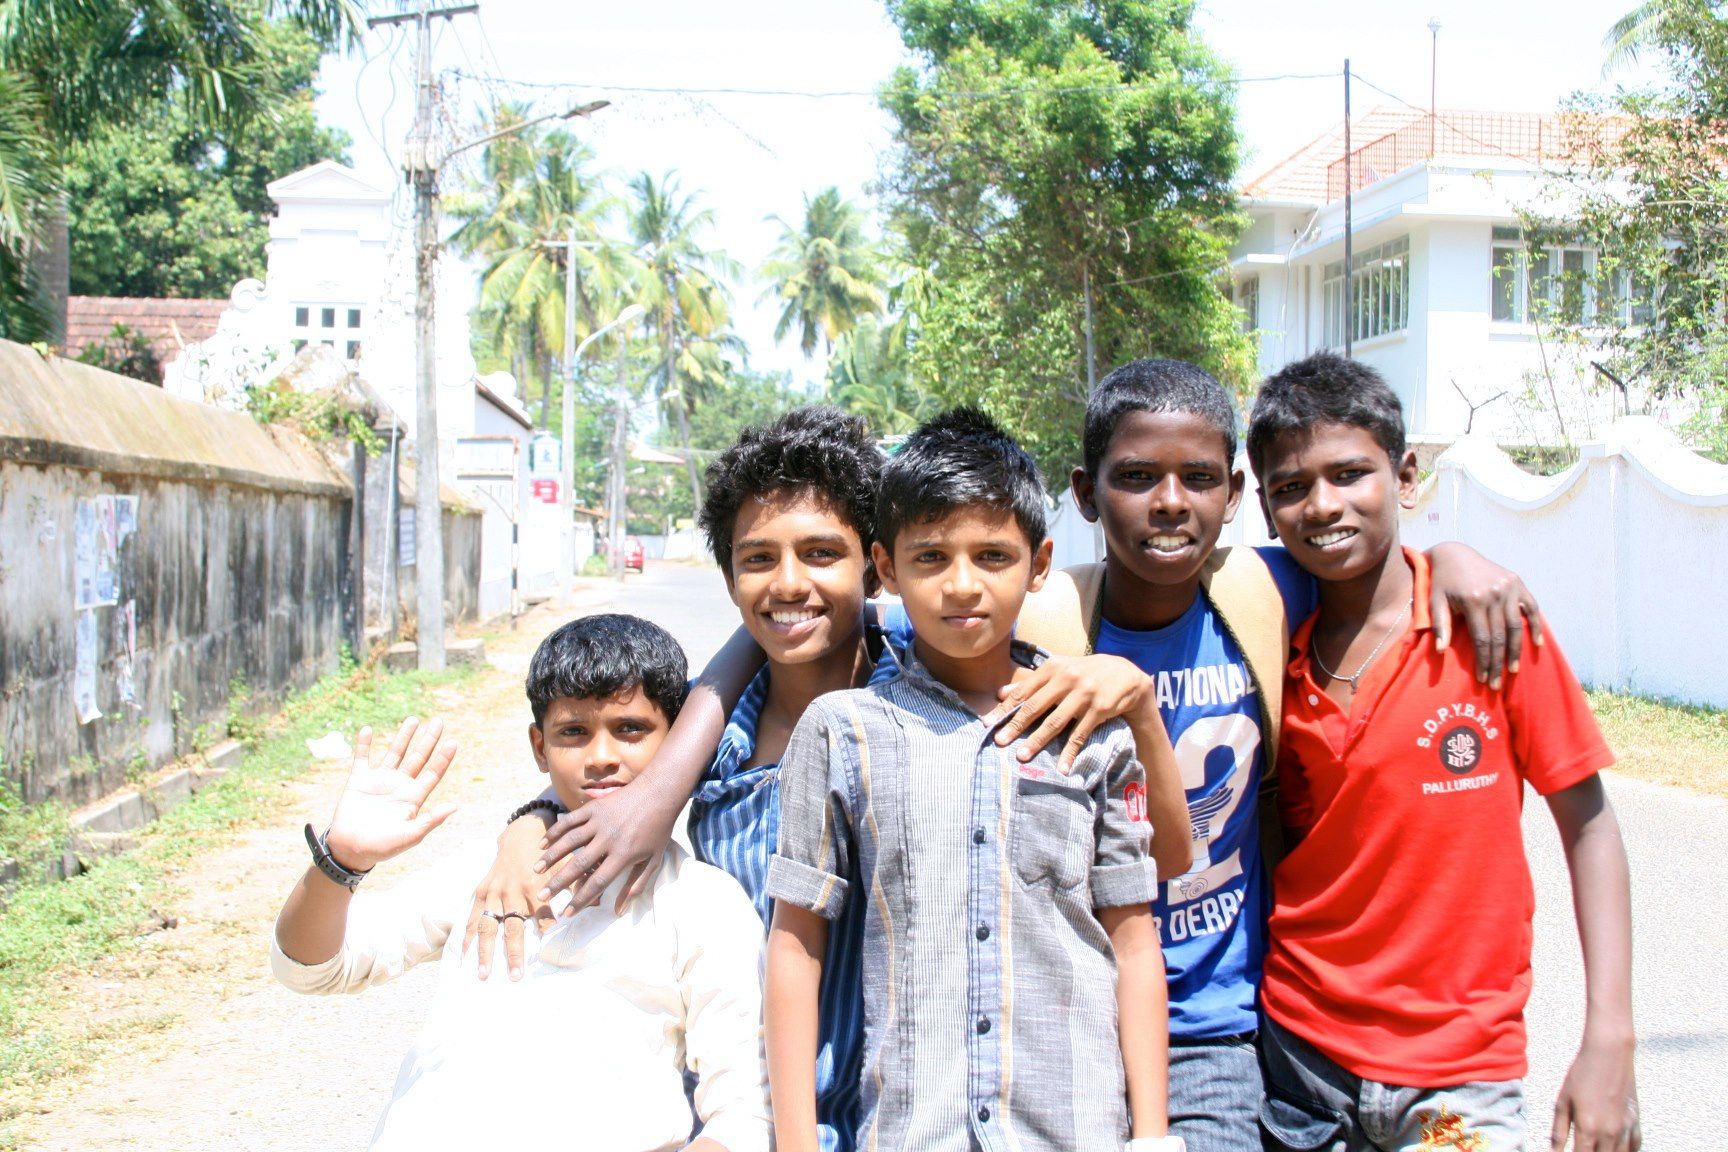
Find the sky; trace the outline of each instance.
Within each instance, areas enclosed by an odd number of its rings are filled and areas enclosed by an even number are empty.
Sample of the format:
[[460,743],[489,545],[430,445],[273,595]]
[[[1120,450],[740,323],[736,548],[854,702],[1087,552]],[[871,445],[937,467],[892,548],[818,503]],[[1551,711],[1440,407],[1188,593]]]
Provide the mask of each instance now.
[[[676,172],[680,186],[716,216],[710,242],[752,270],[766,258],[780,232],[775,216],[797,225],[805,198],[831,185],[866,204],[890,144],[890,124],[870,93],[906,56],[879,0],[635,0],[626,4],[587,0],[481,0],[480,12],[439,22],[434,53],[456,139],[473,138],[497,99],[522,99],[549,113],[592,98],[609,99],[612,106],[572,124],[604,167],[620,174]],[[1357,114],[1398,99],[1427,107],[1433,20],[1439,21],[1437,89],[1439,107],[1548,112],[1571,92],[1639,78],[1634,74],[1602,75],[1602,36],[1632,0],[1515,3],[1448,0],[1203,0],[1195,24],[1208,43],[1242,78],[1238,102],[1246,178],[1295,150],[1342,117],[1344,57],[1361,80],[1352,96]],[[414,106],[411,32],[400,27],[373,31],[357,53],[327,60],[321,79],[320,117],[354,137],[351,157],[363,176],[385,186],[400,186],[399,158]],[[778,309],[753,278],[735,286],[737,322],[754,368],[790,372],[800,384],[820,379],[825,366],[798,353],[795,333],[777,347],[772,334]],[[372,0],[374,12],[392,10],[397,0]]]

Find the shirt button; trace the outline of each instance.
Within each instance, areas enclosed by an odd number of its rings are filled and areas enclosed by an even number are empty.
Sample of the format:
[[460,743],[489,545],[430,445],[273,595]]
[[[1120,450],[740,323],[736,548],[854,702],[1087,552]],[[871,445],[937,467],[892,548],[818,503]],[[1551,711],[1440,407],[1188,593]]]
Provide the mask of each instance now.
[[987,1122],[990,1117],[990,1111],[988,1107],[979,1107],[976,1114],[980,1122]]
[[974,828],[972,835],[973,844],[984,844],[986,840],[986,834],[984,828]]
[[1319,702],[1318,696],[1314,694],[1309,694],[1307,698],[1307,703],[1311,706],[1316,706]]
[[980,923],[975,930],[975,936],[978,941],[986,941],[990,935],[990,930],[988,926]]
[[991,1024],[988,1018],[980,1018],[976,1024],[976,1030],[978,1034],[982,1035],[990,1032]]

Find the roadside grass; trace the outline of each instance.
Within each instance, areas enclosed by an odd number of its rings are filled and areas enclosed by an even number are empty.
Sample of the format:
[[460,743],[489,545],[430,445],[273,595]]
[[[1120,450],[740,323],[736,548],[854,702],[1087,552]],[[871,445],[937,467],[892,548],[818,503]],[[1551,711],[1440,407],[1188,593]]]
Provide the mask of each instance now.
[[[98,860],[89,871],[65,882],[21,885],[0,915],[0,1149],[15,1146],[14,1119],[27,1108],[31,1091],[87,1065],[94,1054],[138,1030],[158,1029],[172,1022],[154,1018],[116,1023],[97,1021],[92,1028],[69,1033],[51,1023],[54,1011],[68,1003],[67,975],[133,950],[170,916],[181,893],[176,877],[194,859],[225,843],[238,829],[262,823],[293,800],[280,783],[303,773],[310,764],[304,742],[337,727],[351,736],[361,725],[392,726],[407,714],[427,714],[434,689],[474,677],[476,669],[390,675],[379,669],[345,667],[289,700],[278,715],[257,725],[254,743],[241,765],[139,833],[139,847],[126,855]],[[0,802],[0,826],[10,842],[42,846],[65,830],[63,811],[33,815]]]
[[1590,704],[1618,760],[1615,771],[1643,780],[1685,788],[1728,800],[1728,711],[1603,691],[1589,691]]

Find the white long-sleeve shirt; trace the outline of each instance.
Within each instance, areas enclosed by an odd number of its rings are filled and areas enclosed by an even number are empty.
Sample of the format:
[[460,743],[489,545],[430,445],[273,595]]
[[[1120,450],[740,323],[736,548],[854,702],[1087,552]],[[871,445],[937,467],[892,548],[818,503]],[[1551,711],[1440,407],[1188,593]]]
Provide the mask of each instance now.
[[[506,1118],[544,1116],[592,1152],[646,1152],[683,1147],[693,1128],[682,1077],[686,1067],[698,1078],[694,1099],[703,1134],[733,1152],[768,1152],[771,1132],[761,1034],[762,932],[751,903],[733,879],[672,843],[665,852],[649,892],[613,915],[617,884],[599,902],[541,936],[528,925],[522,980],[512,983],[501,970],[484,982],[477,979],[475,954],[444,946],[466,923],[475,881],[485,861],[454,860],[382,893],[360,893],[351,904],[342,951],[323,964],[303,965],[284,955],[273,930],[270,957],[273,975],[293,991],[315,994],[352,993],[394,978],[424,960],[442,956],[437,993],[419,1036],[403,1061],[392,1098],[373,1135],[373,1152],[488,1145],[498,1139]],[[528,1045],[503,1039],[520,1034],[529,1021],[540,1039]]]

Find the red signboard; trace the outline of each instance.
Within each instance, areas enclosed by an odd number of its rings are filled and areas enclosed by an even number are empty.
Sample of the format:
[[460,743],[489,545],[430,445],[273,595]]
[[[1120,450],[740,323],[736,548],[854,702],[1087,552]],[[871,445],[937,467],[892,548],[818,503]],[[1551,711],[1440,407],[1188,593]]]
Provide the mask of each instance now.
[[558,503],[558,481],[554,479],[536,479],[531,482],[532,494],[535,499],[545,503],[552,504]]

